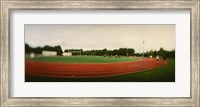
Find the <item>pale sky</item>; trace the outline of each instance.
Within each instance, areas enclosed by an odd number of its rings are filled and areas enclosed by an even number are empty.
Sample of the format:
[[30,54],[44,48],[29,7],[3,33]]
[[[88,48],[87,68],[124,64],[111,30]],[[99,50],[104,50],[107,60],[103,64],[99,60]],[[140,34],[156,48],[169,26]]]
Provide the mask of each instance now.
[[[28,43],[31,47],[35,47],[48,45],[53,46],[59,45],[61,46],[63,50],[68,49],[80,49],[87,50],[98,49],[102,49],[106,48],[110,50],[114,49],[123,48],[132,48],[136,50],[136,52],[143,52],[143,45],[145,51],[154,50],[158,50],[162,47],[167,50],[174,50],[175,48],[175,36],[176,34],[175,25],[146,25],[124,24],[87,24],[62,24],[58,25],[54,24],[26,24],[25,27],[25,43]],[[142,41],[145,41],[144,46]]]

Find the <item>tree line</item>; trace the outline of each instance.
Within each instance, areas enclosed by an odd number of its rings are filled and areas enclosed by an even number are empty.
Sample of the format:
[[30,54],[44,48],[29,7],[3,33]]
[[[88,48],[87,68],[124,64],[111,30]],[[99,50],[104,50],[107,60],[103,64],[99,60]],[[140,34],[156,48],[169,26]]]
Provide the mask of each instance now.
[[121,48],[112,50],[108,50],[105,48],[106,49],[91,50],[85,50],[85,51],[82,49],[67,49],[63,52],[70,52],[80,55],[80,54],[83,55],[88,55],[103,56],[116,56],[114,55],[123,56],[133,56],[135,52],[135,50],[131,48]]
[[136,56],[142,57],[140,56],[148,57],[153,56],[151,57],[156,57],[157,55],[162,57],[175,58],[175,50],[169,51],[165,50],[162,48],[161,47],[158,51],[154,50],[147,51],[143,53],[135,53],[135,57]]
[[[106,49],[91,50],[75,49],[65,49],[64,52],[70,52],[74,55],[86,55],[90,56],[88,55],[97,56],[130,56],[147,57],[151,57],[149,56],[156,57],[158,55],[164,57],[175,57],[175,50],[171,51],[163,50],[165,49],[161,48],[160,49],[159,51],[153,50],[147,51],[143,53],[135,53],[135,50],[132,48],[121,48],[112,50],[108,50],[105,48]],[[42,51],[53,51],[57,52],[57,55],[62,56],[63,52],[61,47],[60,45],[56,46],[49,46],[47,45],[43,47],[38,47],[34,48],[30,46],[27,44],[25,44],[25,53],[28,54],[33,53],[38,54],[42,54]]]
[[49,46],[47,45],[43,47],[38,47],[34,48],[25,43],[25,53],[28,54],[32,53],[37,54],[42,54],[42,51],[53,51],[57,52],[57,55],[61,56],[63,52],[61,46],[57,45],[59,46]]

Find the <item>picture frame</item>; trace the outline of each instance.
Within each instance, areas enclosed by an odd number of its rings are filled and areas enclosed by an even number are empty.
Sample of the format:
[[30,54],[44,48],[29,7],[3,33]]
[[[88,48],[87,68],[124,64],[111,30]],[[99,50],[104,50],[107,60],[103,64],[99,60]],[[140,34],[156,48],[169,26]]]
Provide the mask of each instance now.
[[[166,1],[161,0],[157,1],[152,0],[144,1],[131,1],[127,0],[123,1],[114,0],[104,1],[95,1],[97,0],[92,1],[86,0],[82,1],[76,0],[77,1],[65,0],[51,0],[47,1],[29,0],[25,1],[21,0],[15,0],[11,1],[7,0],[1,0],[1,58],[0,56],[1,62],[1,74],[0,72],[1,82],[0,86],[1,88],[1,100],[0,104],[4,107],[11,106],[70,106],[68,107],[75,106],[191,106],[196,107],[200,106],[199,101],[200,103],[200,75],[199,71],[200,67],[199,62],[200,64],[199,51],[199,39],[200,41],[199,34],[199,0],[189,1],[184,0]],[[10,19],[9,21],[10,15],[10,11],[17,10],[46,10],[50,9],[57,10],[69,9],[80,10],[107,10],[126,9],[131,10],[129,9],[144,10],[190,10],[191,19],[190,23],[191,27],[190,28],[190,37],[191,41],[190,45],[191,49],[190,51],[191,55],[190,58],[191,58],[190,62],[191,66],[190,71],[191,69],[190,93],[190,97],[129,97],[23,97],[25,98],[10,97],[10,84],[11,84],[9,76],[10,70],[10,49],[9,51],[10,45]]]

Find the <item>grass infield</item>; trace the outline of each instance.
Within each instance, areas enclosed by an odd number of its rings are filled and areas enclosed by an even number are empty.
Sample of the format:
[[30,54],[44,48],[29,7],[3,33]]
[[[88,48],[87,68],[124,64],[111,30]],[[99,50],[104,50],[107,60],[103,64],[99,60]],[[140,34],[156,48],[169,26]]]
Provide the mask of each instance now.
[[[124,57],[118,58],[112,57],[96,56],[36,56],[35,58],[31,59],[31,60],[36,61],[54,62],[70,63],[107,63],[122,62],[129,62],[138,60],[141,58],[131,57]],[[26,59],[29,59],[30,61],[30,57],[26,57]]]

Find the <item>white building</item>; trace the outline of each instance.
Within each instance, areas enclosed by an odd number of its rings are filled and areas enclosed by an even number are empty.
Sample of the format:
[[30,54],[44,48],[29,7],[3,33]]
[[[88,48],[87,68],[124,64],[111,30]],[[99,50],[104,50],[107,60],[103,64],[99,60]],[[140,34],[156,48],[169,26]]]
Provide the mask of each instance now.
[[57,54],[57,52],[53,51],[42,51],[42,55],[45,56],[56,56]]
[[72,56],[72,53],[70,52],[65,52],[61,55],[66,56]]

